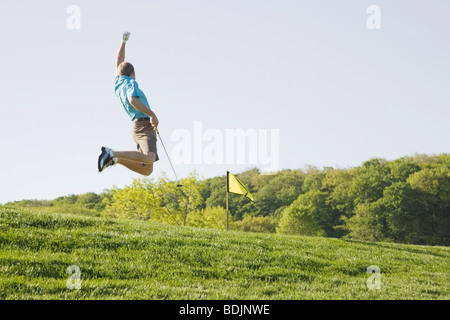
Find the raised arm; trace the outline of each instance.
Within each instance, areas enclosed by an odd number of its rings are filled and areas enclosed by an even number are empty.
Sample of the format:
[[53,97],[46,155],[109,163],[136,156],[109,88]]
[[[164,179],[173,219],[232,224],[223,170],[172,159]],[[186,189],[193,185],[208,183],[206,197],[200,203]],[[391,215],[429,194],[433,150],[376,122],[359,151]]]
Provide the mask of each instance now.
[[125,61],[125,45],[129,38],[130,34],[130,32],[124,32],[122,36],[122,41],[121,45],[117,54],[116,63],[116,72],[118,73],[117,69],[120,64]]

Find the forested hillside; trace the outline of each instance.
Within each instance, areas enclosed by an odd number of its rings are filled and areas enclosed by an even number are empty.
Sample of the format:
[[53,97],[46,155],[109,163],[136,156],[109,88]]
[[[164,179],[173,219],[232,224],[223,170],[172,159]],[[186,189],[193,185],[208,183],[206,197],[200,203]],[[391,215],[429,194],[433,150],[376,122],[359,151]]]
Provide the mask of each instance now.
[[[357,167],[345,169],[328,167],[321,169],[311,167],[300,170],[284,170],[272,175],[261,175],[257,168],[236,174],[253,195],[255,202],[234,193],[229,196],[229,206],[232,219],[229,228],[244,231],[292,234],[431,245],[450,245],[450,154],[443,154],[435,156],[419,155],[388,161],[381,159],[372,159]],[[170,224],[225,229],[226,225],[225,199],[226,193],[226,175],[205,179],[195,174],[181,180],[183,187],[179,188],[164,175],[158,178],[135,179],[130,186],[105,191],[101,194],[89,193],[81,195],[68,195],[50,201],[36,200],[25,200],[4,205],[37,208],[41,210],[154,221]]]

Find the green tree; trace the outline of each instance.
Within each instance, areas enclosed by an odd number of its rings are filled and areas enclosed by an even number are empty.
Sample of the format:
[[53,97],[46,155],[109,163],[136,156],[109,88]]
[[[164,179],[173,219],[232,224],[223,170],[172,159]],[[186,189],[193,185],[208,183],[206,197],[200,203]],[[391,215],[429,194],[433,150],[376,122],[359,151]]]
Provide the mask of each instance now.
[[173,224],[185,225],[188,213],[199,207],[203,200],[200,193],[202,183],[198,179],[195,174],[179,181],[184,186],[179,188],[175,182],[169,180],[164,174],[156,182],[151,178],[147,178],[135,179],[131,185],[121,189],[112,189],[112,202],[108,204],[105,214],[111,216],[144,220]]
[[294,201],[295,201],[302,192],[303,183],[305,174],[299,170],[285,170],[279,172],[274,175],[271,175],[264,178],[264,183],[260,186],[255,195],[255,205],[257,209],[257,216],[273,216],[277,209],[281,207],[290,205]]
[[402,159],[395,160],[388,163],[388,166],[390,170],[390,177],[389,177],[392,182],[406,181],[410,175],[421,170],[420,166],[409,159],[405,158],[400,158]]
[[98,195],[96,193],[90,192],[78,196],[74,204],[76,204],[89,209],[97,209],[102,202],[102,198]]
[[277,228],[277,232],[284,234],[294,234],[314,236],[325,236],[326,232],[325,229],[329,229],[328,221],[329,209],[325,203],[327,194],[317,190],[313,190],[303,194],[302,194],[288,207],[284,210]]
[[358,171],[355,169],[346,170],[340,169],[328,169],[325,177],[322,182],[322,186],[321,190],[327,194],[326,204],[329,208],[330,212],[332,212],[332,218],[331,223],[334,231],[329,233],[330,236],[339,237],[344,236],[347,232],[345,226],[343,228],[344,220],[353,214],[355,206],[354,197],[350,196],[350,189],[352,185],[354,177],[355,177]]
[[412,187],[407,181],[399,181],[386,188],[384,192],[384,196],[382,200],[385,206],[385,211],[386,221],[388,229],[385,233],[392,241],[406,243],[426,243],[424,236],[429,228],[427,221],[427,212],[423,205],[423,195]]
[[201,191],[201,195],[205,200],[203,208],[208,207],[225,207],[226,180],[226,175],[212,178],[206,179],[204,183],[204,186]]
[[[226,230],[226,212],[225,208],[221,207],[215,207],[211,208],[202,209],[198,208],[188,214],[187,217],[186,225],[189,226],[205,228],[210,228],[222,230]],[[232,217],[229,217],[230,221],[232,221]]]
[[319,170],[318,169],[313,167],[309,167],[302,187],[303,193],[306,193],[310,191],[316,190],[320,190],[322,187],[322,182],[326,175],[326,172]]
[[357,174],[353,180],[349,192],[349,196],[354,200],[354,204],[374,202],[383,197],[383,191],[385,187],[391,184],[390,175],[390,168],[386,165],[386,161],[379,159],[372,159],[372,160],[365,162],[358,170]]
[[450,244],[450,166],[444,164],[438,164],[415,173],[407,179],[413,190],[420,194],[417,198],[420,200],[420,204],[423,209],[420,222],[423,229],[422,233],[423,241],[428,244],[442,244],[446,245]]
[[233,222],[230,227],[233,230],[241,231],[246,232],[271,233],[275,233],[277,224],[276,220],[272,218],[268,217],[247,217],[242,220]]
[[343,217],[345,228],[350,232],[344,237],[369,241],[386,241],[386,223],[383,216],[384,212],[384,207],[382,201],[379,200],[374,202],[362,202],[357,204],[355,208],[354,213],[350,218]]
[[112,203],[107,206],[106,213],[107,215],[111,215],[120,218],[128,218],[142,220],[148,220],[152,219],[158,221],[158,217],[165,213],[162,207],[162,200],[155,191],[155,186],[150,178],[143,178],[141,179],[135,179],[130,186],[120,189],[113,188],[112,191],[113,199]]

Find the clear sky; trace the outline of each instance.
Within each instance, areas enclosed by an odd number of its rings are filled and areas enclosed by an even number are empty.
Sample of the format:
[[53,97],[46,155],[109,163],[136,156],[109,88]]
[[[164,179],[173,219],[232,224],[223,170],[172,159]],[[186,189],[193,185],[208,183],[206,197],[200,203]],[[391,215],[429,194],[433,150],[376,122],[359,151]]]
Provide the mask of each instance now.
[[[449,152],[450,86],[450,2],[445,0],[183,0],[110,1],[60,0],[1,0],[0,5],[1,48],[0,167],[0,203],[24,199],[53,199],[59,196],[92,192],[99,193],[108,188],[129,185],[138,175],[118,165],[97,173],[97,158],[102,145],[118,150],[135,150],[130,121],[114,93],[115,59],[123,31],[131,31],[131,36],[126,49],[126,60],[134,64],[138,82],[160,120],[160,132],[170,156],[177,144],[173,134],[182,130],[195,136],[195,123],[201,123],[203,129],[225,134],[227,129],[239,129],[279,133],[279,169],[329,166],[343,168],[357,166],[374,156],[389,160],[417,153],[437,154]],[[185,177],[195,169],[204,178],[226,174],[226,170],[238,173],[252,167],[251,163],[175,163],[178,178]],[[174,175],[160,143],[158,144],[160,161],[155,164],[154,177],[159,177],[163,171],[173,180]],[[369,29],[366,21],[373,15],[366,11],[370,5],[378,5],[381,29]],[[80,8],[79,29],[69,29],[66,22],[72,15],[66,11],[71,4]]]

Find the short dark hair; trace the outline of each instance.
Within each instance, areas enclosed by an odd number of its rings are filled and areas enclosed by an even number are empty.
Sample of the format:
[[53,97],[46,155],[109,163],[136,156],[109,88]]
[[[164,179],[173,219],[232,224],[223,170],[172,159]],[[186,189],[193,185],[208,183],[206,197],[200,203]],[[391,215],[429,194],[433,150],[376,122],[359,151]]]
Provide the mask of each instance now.
[[127,76],[131,77],[135,72],[134,67],[131,63],[127,62],[121,62],[123,63],[119,64],[118,69],[119,76]]

